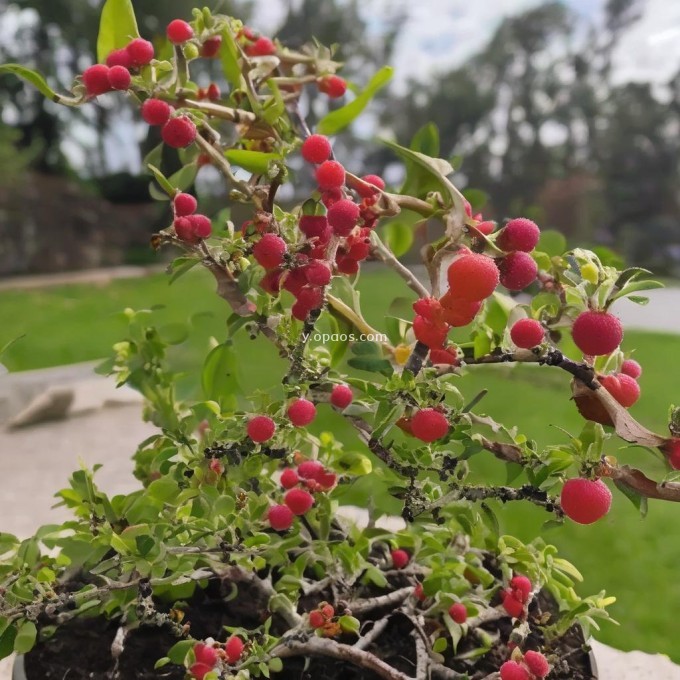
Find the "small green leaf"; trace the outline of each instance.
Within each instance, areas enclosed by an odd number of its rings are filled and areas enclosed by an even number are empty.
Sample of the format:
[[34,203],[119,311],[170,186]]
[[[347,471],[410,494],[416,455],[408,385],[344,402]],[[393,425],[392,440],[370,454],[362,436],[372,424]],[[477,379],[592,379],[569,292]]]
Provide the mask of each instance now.
[[169,197],[173,197],[176,192],[174,187],[172,184],[164,175],[159,169],[149,163],[147,166],[150,171],[154,176],[160,186],[163,190]]
[[223,409],[235,409],[237,402],[236,394],[240,391],[237,371],[238,363],[232,342],[228,341],[217,346],[207,355],[202,372],[202,385],[205,399],[217,401]]
[[225,77],[234,89],[240,88],[241,84],[241,70],[238,62],[239,56],[238,49],[231,32],[229,28],[225,27],[221,33],[223,41],[220,56],[222,68]]
[[6,628],[2,634],[0,634],[0,659],[5,658],[14,652],[14,644],[17,634],[17,628],[13,625]]
[[614,483],[619,490],[628,498],[639,511],[642,517],[646,516],[648,509],[648,502],[647,497],[640,495],[629,487],[614,479]]
[[358,356],[349,360],[348,363],[351,367],[368,372],[375,372],[380,373],[388,377],[392,375],[394,371],[389,361],[385,359],[374,357]]
[[172,175],[168,180],[173,189],[183,191],[187,189],[194,183],[198,170],[198,165],[195,163],[191,163],[184,166]]
[[448,643],[447,639],[444,637],[439,637],[434,643],[432,648],[435,653],[443,653],[447,649]]
[[19,654],[24,654],[31,650],[35,643],[37,635],[37,626],[31,621],[24,621],[19,628],[14,643],[14,651]]
[[268,664],[269,670],[275,673],[280,673],[283,669],[283,662],[280,658],[276,657],[269,660]]
[[317,129],[320,134],[333,135],[338,133],[352,123],[362,112],[376,93],[388,83],[392,77],[394,71],[392,67],[386,66],[378,71],[371,79],[365,88],[354,100],[342,107],[330,112],[319,121]]
[[353,616],[343,615],[337,620],[343,632],[348,633],[353,633],[358,635],[360,628],[361,624],[359,620]]
[[131,39],[139,37],[139,33],[134,11],[131,0],[106,0],[102,10],[97,41],[97,61],[103,64],[111,51],[124,47]]
[[11,73],[30,83],[37,88],[39,92],[52,101],[58,101],[62,98],[53,90],[49,86],[42,75],[30,69],[18,64],[10,63],[0,65],[0,74],[5,73]]
[[182,640],[171,647],[167,654],[172,663],[179,665],[183,665],[187,654],[195,644],[193,640]]
[[249,172],[260,175],[266,174],[271,162],[283,160],[281,154],[246,150],[240,149],[229,149],[224,154],[229,162]]

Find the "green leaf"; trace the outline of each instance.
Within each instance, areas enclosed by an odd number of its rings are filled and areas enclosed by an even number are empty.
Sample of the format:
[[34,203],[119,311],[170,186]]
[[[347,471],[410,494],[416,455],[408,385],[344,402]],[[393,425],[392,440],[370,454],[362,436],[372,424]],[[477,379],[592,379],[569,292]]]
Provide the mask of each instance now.
[[171,647],[167,654],[172,663],[179,665],[183,665],[187,654],[193,647],[195,643],[193,640],[182,640]]
[[410,144],[410,148],[415,151],[423,153],[431,157],[437,157],[440,152],[440,138],[437,126],[433,123],[429,122],[419,129],[413,137]]
[[380,373],[389,377],[394,373],[392,366],[388,360],[376,357],[357,356],[349,360],[348,363],[351,367],[368,372],[375,372]]
[[383,226],[383,237],[386,244],[392,251],[396,257],[400,257],[409,251],[413,243],[414,237],[413,227],[401,220],[393,220]]
[[35,643],[37,635],[37,626],[31,621],[25,621],[19,628],[14,643],[14,651],[20,654],[24,654],[31,650]]
[[614,480],[614,483],[619,490],[628,498],[639,511],[644,518],[646,516],[648,509],[648,498],[639,494],[629,487],[621,483],[617,480]]
[[241,84],[241,70],[238,62],[239,56],[238,49],[231,32],[229,28],[225,27],[222,32],[222,48],[220,51],[220,56],[222,68],[225,77],[234,89],[240,88]]
[[28,82],[37,88],[39,92],[52,101],[58,101],[62,98],[53,90],[49,86],[42,75],[30,69],[18,64],[10,63],[0,65],[0,74],[5,73],[11,73]]
[[172,184],[159,169],[153,165],[149,164],[147,166],[150,171],[154,176],[160,186],[166,194],[170,197],[174,196],[175,192],[175,188]]
[[194,183],[198,170],[198,165],[195,163],[191,163],[184,166],[170,177],[168,181],[173,188],[177,190],[184,191],[190,187]]
[[245,170],[254,174],[262,175],[267,173],[270,163],[276,161],[281,161],[283,157],[279,154],[238,149],[229,149],[224,154],[229,162]]
[[99,63],[104,63],[111,50],[122,48],[133,38],[140,37],[131,0],[106,0],[101,12],[99,31],[97,42],[97,59]]
[[13,626],[9,626],[0,636],[0,659],[5,658],[14,652],[14,644],[17,633],[17,629]]
[[239,390],[237,370],[238,363],[236,354],[231,341],[227,341],[214,348],[207,356],[202,371],[202,387],[206,399],[218,402],[223,410],[233,410],[237,404],[236,394]]
[[358,635],[360,628],[361,624],[359,620],[353,616],[343,615],[337,620],[343,632],[348,633],[353,633]]
[[377,92],[389,82],[392,77],[394,69],[386,65],[378,71],[371,79],[363,91],[352,101],[346,105],[340,108],[330,112],[320,120],[317,127],[317,131],[321,134],[332,135],[336,134],[352,123],[362,112]]
[[544,230],[541,233],[536,249],[537,251],[545,253],[552,257],[564,254],[567,246],[566,239],[563,234],[555,230]]

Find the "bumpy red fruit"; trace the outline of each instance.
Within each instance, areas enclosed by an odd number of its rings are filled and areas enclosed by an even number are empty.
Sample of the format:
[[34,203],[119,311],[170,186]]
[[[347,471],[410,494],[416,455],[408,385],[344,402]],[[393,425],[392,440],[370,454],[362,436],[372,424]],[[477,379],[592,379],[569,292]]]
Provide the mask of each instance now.
[[537,265],[531,256],[524,252],[520,251],[516,251],[499,260],[498,265],[500,273],[500,283],[509,290],[514,291],[522,290],[531,284],[536,279],[538,271]]
[[212,227],[211,221],[207,216],[200,214],[194,214],[187,217],[192,226],[193,232],[196,238],[203,239],[207,238],[211,235]]
[[314,286],[324,286],[331,282],[331,271],[329,267],[326,263],[319,260],[314,260],[304,267],[304,273],[308,283]]
[[405,550],[401,549],[396,549],[391,551],[391,556],[393,565],[395,569],[402,569],[408,565],[410,558],[409,554]]
[[379,193],[375,190],[384,190],[385,186],[385,182],[379,175],[370,174],[362,177],[362,181],[372,186],[367,189],[362,186],[357,186],[357,192],[363,197],[369,197]]
[[317,609],[310,612],[309,617],[309,623],[312,628],[320,628],[325,625],[327,619],[322,612]]
[[413,324],[413,331],[415,336],[418,341],[424,344],[431,349],[440,349],[445,342],[448,331],[448,326],[444,323],[431,323],[421,316],[415,316]]
[[257,262],[266,269],[272,269],[278,267],[283,261],[284,255],[287,251],[287,246],[285,240],[274,234],[266,234],[253,246],[253,255]]
[[560,499],[562,508],[568,517],[579,524],[591,524],[605,516],[610,510],[612,499],[611,490],[600,480],[592,480],[581,478],[567,480],[563,487]]
[[188,669],[194,680],[204,680],[205,676],[212,671],[213,667],[203,663],[197,662]]
[[503,599],[502,603],[505,610],[509,615],[515,618],[521,618],[524,612],[524,604],[516,598],[511,591],[506,591],[503,595]]
[[195,124],[186,116],[182,115],[171,119],[166,122],[161,131],[161,136],[164,142],[169,146],[175,148],[184,148],[190,145],[195,139],[197,132]]
[[131,82],[131,78],[130,73],[126,67],[119,65],[115,65],[109,69],[108,75],[110,87],[115,90],[124,91],[129,89]]
[[642,368],[640,364],[636,361],[632,359],[627,359],[623,361],[621,368],[621,373],[625,374],[637,380],[641,376],[642,372]]
[[352,403],[353,399],[353,394],[351,388],[348,386],[343,384],[339,384],[334,386],[331,392],[330,401],[333,406],[340,409],[344,409]]
[[263,36],[258,38],[251,44],[245,48],[246,54],[249,56],[268,56],[276,53],[276,47],[272,40]]
[[514,661],[507,661],[500,667],[500,676],[501,680],[530,680],[529,672],[521,665]]
[[295,399],[289,406],[287,410],[287,414],[293,425],[300,427],[310,424],[314,419],[316,415],[316,407],[312,402],[303,398]]
[[290,528],[294,519],[294,514],[287,505],[274,505],[269,508],[267,514],[267,518],[271,527],[277,531],[284,531]]
[[171,106],[165,101],[153,98],[145,100],[141,108],[141,114],[144,121],[150,125],[155,126],[161,126],[168,122],[172,111]]
[[514,323],[510,331],[510,335],[513,342],[518,348],[530,349],[542,343],[544,339],[545,332],[543,327],[539,321],[533,319],[523,318]]
[[482,307],[483,301],[472,301],[456,297],[453,291],[448,291],[440,300],[443,310],[442,319],[452,327],[460,327],[468,325],[475,317]]
[[299,476],[304,479],[310,479],[318,481],[325,472],[324,466],[318,461],[311,460],[309,461],[305,461],[300,464],[297,471]]
[[132,66],[132,61],[129,52],[125,47],[111,51],[106,59],[106,65],[110,68],[114,66],[122,66],[128,69]]
[[441,323],[443,310],[440,302],[436,298],[429,297],[425,298],[421,298],[413,303],[413,309],[417,314],[431,323]]
[[442,438],[449,432],[449,424],[444,414],[432,408],[422,409],[415,413],[411,421],[411,429],[414,436],[423,441],[429,443]]
[[509,221],[506,225],[498,234],[496,240],[496,245],[503,250],[507,252],[514,251],[520,251],[529,252],[534,249],[538,242],[540,235],[540,229],[534,222],[526,218],[517,218]]
[[216,83],[211,83],[207,90],[207,96],[209,100],[214,101],[218,100],[221,96],[221,92],[219,87]]
[[240,660],[244,650],[244,644],[240,637],[236,636],[232,636],[225,642],[225,652],[227,657],[227,661],[231,664],[233,664]]
[[273,420],[266,416],[256,416],[249,421],[247,427],[247,434],[255,443],[262,443],[272,438],[276,430],[276,426]]
[[329,159],[332,149],[330,142],[326,136],[318,134],[313,134],[304,141],[301,148],[301,154],[305,161],[315,164],[320,164]]
[[324,215],[319,216],[313,215],[301,215],[299,222],[299,228],[302,233],[309,238],[322,237],[328,228],[328,218]]
[[537,678],[541,679],[546,677],[550,671],[550,666],[544,655],[539,652],[529,650],[524,655],[524,661],[530,672]]
[[669,463],[673,469],[680,470],[680,438],[676,438],[670,440],[660,448],[667,456]]
[[415,587],[413,593],[414,597],[419,601],[423,602],[427,599],[427,595],[425,594],[424,589],[421,583],[418,583]]
[[449,348],[445,348],[443,349],[434,349],[430,350],[429,359],[432,364],[459,365],[459,359],[456,351]]
[[467,610],[465,606],[461,603],[454,603],[449,609],[449,614],[456,623],[461,624],[465,623],[467,619]]
[[469,253],[457,257],[450,265],[447,272],[448,282],[453,294],[462,299],[470,301],[480,301],[488,297],[492,294],[499,282],[499,273],[493,259],[477,253]]
[[346,173],[343,165],[337,161],[327,160],[318,166],[315,175],[318,186],[323,190],[329,190],[336,189],[344,185]]
[[589,310],[582,313],[575,320],[571,331],[573,340],[579,349],[586,355],[606,355],[618,348],[623,338],[623,328],[618,318],[605,312]]
[[177,237],[182,240],[191,243],[196,242],[197,240],[190,220],[185,217],[179,217],[174,220],[173,224]]
[[296,471],[291,468],[286,468],[282,473],[280,479],[280,483],[283,488],[287,489],[291,489],[298,484],[300,480],[298,475]]
[[295,515],[303,515],[314,505],[314,499],[306,490],[294,488],[287,492],[284,497],[284,502]]
[[201,46],[200,55],[206,58],[212,58],[218,55],[221,46],[222,40],[221,36],[214,36],[204,41],[203,45]]
[[510,582],[510,587],[515,598],[521,602],[525,602],[528,600],[532,590],[532,585],[530,579],[523,575],[515,575]]
[[360,214],[359,206],[350,200],[346,199],[341,199],[329,208],[327,216],[329,224],[333,231],[338,236],[348,236],[357,224]]
[[181,217],[187,216],[193,214],[197,208],[197,201],[195,197],[186,193],[179,193],[174,198],[173,203],[176,216]]
[[611,395],[616,399],[618,403],[627,408],[636,403],[640,396],[640,388],[636,380],[628,375],[622,373],[609,375],[600,378],[600,382]]
[[102,64],[96,64],[84,70],[82,76],[82,80],[87,92],[88,96],[95,96],[111,91],[111,86],[109,80],[109,67]]
[[209,666],[214,667],[217,662],[218,658],[217,650],[213,647],[210,647],[203,643],[197,643],[193,648],[194,655],[197,662],[205,664]]
[[125,49],[129,55],[131,66],[140,67],[149,64],[154,57],[154,48],[152,42],[139,38],[131,40],[128,44]]
[[341,97],[345,94],[347,87],[346,81],[337,75],[330,75],[317,80],[319,92],[320,91],[326,94],[331,98],[337,98]]
[[191,39],[194,34],[192,27],[185,21],[179,19],[175,19],[168,24],[166,31],[167,39],[174,44],[181,44]]

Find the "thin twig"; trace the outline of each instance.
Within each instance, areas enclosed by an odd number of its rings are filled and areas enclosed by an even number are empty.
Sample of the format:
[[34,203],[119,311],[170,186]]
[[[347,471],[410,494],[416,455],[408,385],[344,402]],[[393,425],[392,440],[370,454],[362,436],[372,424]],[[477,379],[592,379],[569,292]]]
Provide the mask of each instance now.
[[412,272],[399,261],[388,247],[382,241],[374,230],[371,234],[371,253],[374,255],[395,271],[418,296],[422,298],[427,298],[430,294],[425,287]]
[[396,605],[402,602],[413,593],[413,587],[409,586],[391,592],[387,594],[375,597],[362,599],[353,601],[348,604],[348,608],[352,611],[353,615],[362,614],[382,607]]

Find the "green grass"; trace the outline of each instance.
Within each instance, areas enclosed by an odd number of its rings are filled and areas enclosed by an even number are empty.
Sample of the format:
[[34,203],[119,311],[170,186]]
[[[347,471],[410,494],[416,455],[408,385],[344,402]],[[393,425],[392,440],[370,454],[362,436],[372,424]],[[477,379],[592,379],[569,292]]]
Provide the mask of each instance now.
[[[14,338],[18,338],[1,359],[10,370],[23,370],[107,357],[112,344],[125,336],[126,323],[120,312],[124,307],[141,308],[164,305],[154,320],[162,326],[194,319],[194,329],[187,343],[174,348],[174,361],[191,375],[200,368],[199,362],[211,335],[221,339],[225,334],[226,304],[214,295],[212,281],[204,272],[193,272],[170,287],[165,275],[118,281],[102,287],[68,286],[36,291],[9,291],[0,293],[0,347]],[[619,599],[611,612],[622,626],[605,625],[598,638],[617,647],[667,653],[680,662],[675,630],[675,612],[680,610],[680,581],[676,579],[680,547],[674,536],[680,515],[680,506],[651,500],[648,517],[643,520],[626,498],[615,489],[613,509],[604,520],[589,528],[571,524],[546,532],[545,539],[559,546],[564,556],[573,561],[585,576],[584,594],[604,589]],[[553,424],[577,434],[583,423],[569,399],[569,377],[555,368],[496,366],[474,368],[461,382],[461,388],[469,399],[485,387],[490,391],[475,411],[487,412],[508,425],[515,425],[541,444],[559,442],[564,436]],[[669,402],[676,400],[674,373],[668,369],[676,364],[680,343],[677,336],[628,331],[623,348],[636,348],[636,358],[645,366],[641,382],[643,398],[631,411],[650,428],[664,432]],[[237,341],[247,385],[267,389],[277,388],[284,366],[263,340],[250,341],[243,333]],[[391,300],[405,288],[390,272],[372,271],[362,277],[363,307],[368,320],[378,328]],[[528,540],[540,533],[547,515],[526,503],[507,506],[500,514],[504,530]],[[660,464],[644,449],[623,447],[624,442],[612,439],[606,451],[659,477],[664,473]],[[502,479],[503,465],[482,453],[472,460],[477,474]],[[350,437],[339,415],[323,413],[317,425],[331,430],[344,439]]]

